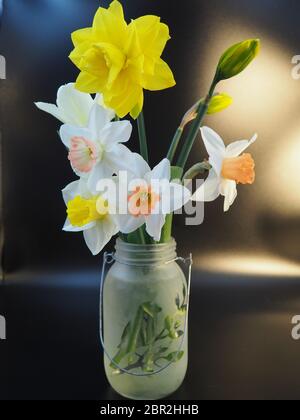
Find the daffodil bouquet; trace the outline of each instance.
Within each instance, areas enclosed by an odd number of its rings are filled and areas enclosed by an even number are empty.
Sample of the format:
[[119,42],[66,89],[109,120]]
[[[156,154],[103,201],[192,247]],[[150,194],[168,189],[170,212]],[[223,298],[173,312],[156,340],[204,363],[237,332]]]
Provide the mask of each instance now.
[[[59,87],[56,104],[36,103],[37,107],[51,114],[63,123],[58,134],[68,151],[68,159],[77,178],[62,191],[68,212],[64,230],[70,232],[83,232],[86,243],[94,255],[99,254],[115,234],[120,234],[117,244],[118,262],[129,266],[138,258],[138,268],[143,263],[148,268],[130,273],[131,281],[105,293],[112,306],[105,309],[107,316],[116,319],[116,311],[123,312],[114,333],[117,338],[106,336],[109,353],[116,352],[114,359],[106,354],[111,363],[105,367],[112,383],[112,375],[140,371],[153,375],[163,359],[169,363],[183,363],[185,351],[175,351],[176,341],[183,335],[181,318],[188,309],[187,284],[175,265],[172,234],[173,214],[191,201],[202,202],[215,200],[220,195],[224,196],[224,210],[228,211],[237,196],[237,184],[252,184],[255,178],[254,161],[251,155],[243,152],[257,139],[236,141],[226,147],[220,136],[210,128],[201,125],[205,116],[221,111],[230,106],[232,99],[229,95],[215,91],[219,82],[233,77],[242,72],[259,53],[260,40],[252,39],[231,46],[220,58],[209,89],[184,115],[170,143],[168,154],[152,170],[149,161],[146,127],[143,111],[145,91],[158,91],[174,87],[176,83],[171,69],[161,57],[170,38],[169,28],[156,16],[145,16],[126,22],[121,2],[114,0],[107,9],[102,7],[97,10],[92,26],[75,31],[72,35],[74,48],[69,57],[80,71],[76,82]],[[196,139],[200,132],[208,155],[190,168],[186,168],[188,159]],[[112,384],[120,393],[134,397],[140,396],[141,383],[132,379],[131,383]],[[139,155],[126,147],[132,133],[130,118],[137,123],[140,147]],[[158,287],[147,297],[144,293],[154,287],[153,278],[171,279],[169,293]],[[155,268],[164,258],[172,272],[149,271],[150,259]],[[128,269],[123,268],[109,280],[112,287],[119,282]],[[195,191],[191,190],[192,178],[207,178]],[[157,388],[164,389],[161,383],[154,384],[146,396],[157,397]],[[126,293],[131,294],[129,298],[130,305],[123,309]],[[144,287],[140,289],[140,277],[144,277]],[[171,390],[165,383],[164,396]],[[119,301],[120,289],[124,298]],[[113,329],[107,326],[107,335]],[[169,299],[174,307],[165,303]]]
[[[191,199],[195,201],[210,201],[221,195],[225,196],[225,211],[229,209],[237,194],[237,183],[247,184],[254,182],[254,163],[250,154],[241,154],[255,140],[236,142],[226,148],[220,137],[212,130],[201,126],[204,116],[222,111],[232,103],[230,95],[215,93],[217,84],[222,80],[230,78],[242,72],[259,52],[259,40],[248,40],[230,47],[221,57],[208,94],[201,99],[186,113],[177,129],[166,157],[151,171],[149,164],[148,145],[143,111],[144,91],[157,91],[173,87],[176,83],[171,69],[161,57],[170,37],[168,26],[157,16],[144,16],[126,23],[121,2],[114,0],[107,9],[101,7],[97,10],[92,27],[77,30],[71,35],[74,46],[69,58],[81,70],[75,84],[68,84],[58,89],[57,104],[35,103],[39,108],[51,114],[64,123],[60,130],[61,140],[69,151],[68,158],[75,173],[80,178],[65,188],[63,194],[67,208],[67,220],[63,230],[74,232],[83,231],[86,242],[93,254],[98,254],[113,236],[119,232],[123,240],[133,243],[169,242],[172,230],[172,213]],[[116,199],[100,193],[97,185],[100,180],[111,178],[118,182],[120,171],[126,171],[131,178],[142,179],[141,185],[135,185],[125,198],[128,208],[126,214],[118,214],[118,208],[109,202]],[[187,161],[200,129],[210,159],[197,164],[185,173]],[[140,144],[140,155],[132,153],[125,145],[131,137],[132,123],[124,118],[129,115],[137,122]],[[209,179],[193,194],[179,181],[207,174]],[[170,202],[165,210],[161,205],[163,190],[155,190],[150,182],[155,179],[168,181],[164,188],[173,192],[168,195]],[[184,141],[183,134],[189,122],[193,122]]]

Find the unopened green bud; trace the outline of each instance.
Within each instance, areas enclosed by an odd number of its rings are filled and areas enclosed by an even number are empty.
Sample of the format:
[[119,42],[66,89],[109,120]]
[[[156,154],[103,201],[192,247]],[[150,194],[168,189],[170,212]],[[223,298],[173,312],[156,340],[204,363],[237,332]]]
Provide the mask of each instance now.
[[254,59],[258,54],[260,50],[260,39],[250,39],[234,45],[224,52],[220,60],[218,65],[216,77],[217,81],[219,81],[231,78],[237,75],[243,71]]

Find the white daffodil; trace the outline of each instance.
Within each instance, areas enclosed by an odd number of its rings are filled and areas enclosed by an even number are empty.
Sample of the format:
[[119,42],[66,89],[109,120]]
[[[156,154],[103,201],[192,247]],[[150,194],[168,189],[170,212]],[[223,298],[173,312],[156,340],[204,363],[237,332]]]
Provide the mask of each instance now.
[[170,162],[166,158],[151,171],[150,167],[140,155],[134,154],[132,157],[132,164],[131,173],[128,173],[128,180],[124,181],[124,177],[118,177],[119,189],[126,188],[126,193],[119,196],[126,198],[126,214],[118,214],[119,228],[122,233],[127,234],[135,231],[146,223],[146,232],[157,242],[161,240],[161,231],[165,223],[167,215],[183,207],[190,199],[191,195],[190,191],[179,183],[170,182],[171,174]]
[[226,147],[223,141],[219,135],[211,129],[204,126],[201,130],[202,137],[209,156],[209,162],[212,168],[207,179],[192,197],[192,201],[204,201],[209,202],[214,200],[221,195],[225,197],[224,206],[224,211],[227,212],[237,197],[237,184],[253,184],[255,177],[255,164],[251,154],[242,154],[248,147],[256,141],[258,135],[254,135],[250,141],[243,140],[232,143]]
[[115,222],[114,218],[110,213],[110,204],[106,197],[99,194],[89,189],[85,181],[81,179],[70,184],[62,191],[64,200],[67,208],[67,219],[63,228],[66,232],[83,232],[84,238],[87,245],[93,255],[99,254],[104,247],[119,230]]
[[104,107],[103,99],[102,95],[97,95],[94,100],[90,94],[80,92],[75,88],[75,83],[70,83],[59,87],[57,94],[57,105],[41,102],[36,102],[35,105],[41,110],[50,114],[65,124],[69,124],[80,127],[86,127],[88,122],[90,113],[94,103],[97,103],[105,108],[107,113],[107,117],[110,121],[115,118],[115,112]]
[[119,170],[127,170],[130,165],[131,152],[127,147],[121,144],[129,140],[132,132],[132,124],[128,121],[119,121],[111,122],[109,115],[106,109],[95,103],[90,112],[87,128],[83,128],[66,124],[61,127],[60,132],[60,136],[64,144],[69,150],[69,159],[74,172],[80,177],[84,177],[87,181],[90,188],[94,188],[99,180],[110,177]]

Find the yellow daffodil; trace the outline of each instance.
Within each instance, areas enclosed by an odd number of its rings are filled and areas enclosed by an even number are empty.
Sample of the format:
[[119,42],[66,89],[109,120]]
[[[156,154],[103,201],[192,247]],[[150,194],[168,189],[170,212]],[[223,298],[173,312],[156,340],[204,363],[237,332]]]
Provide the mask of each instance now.
[[72,35],[74,49],[70,55],[70,59],[81,70],[75,86],[79,91],[89,93],[102,93],[106,106],[115,110],[118,116],[123,119],[129,112],[133,118],[137,118],[143,108],[144,96],[143,89],[154,91],[170,88],[176,84],[172,72],[167,63],[162,60],[161,56],[168,40],[170,39],[168,26],[162,23],[159,17],[150,15],[141,17],[127,24],[124,18],[123,8],[119,1],[114,0],[107,9],[100,7],[96,13],[92,27],[75,31]]

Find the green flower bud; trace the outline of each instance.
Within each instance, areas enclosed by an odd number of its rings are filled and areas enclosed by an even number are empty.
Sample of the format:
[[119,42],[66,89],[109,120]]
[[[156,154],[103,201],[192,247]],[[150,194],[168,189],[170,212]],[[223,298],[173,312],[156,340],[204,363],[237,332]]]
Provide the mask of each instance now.
[[243,71],[254,59],[258,54],[260,50],[260,39],[250,39],[234,45],[227,50],[225,52],[220,59],[217,70],[216,79],[219,83],[219,81],[231,78],[237,75]]

